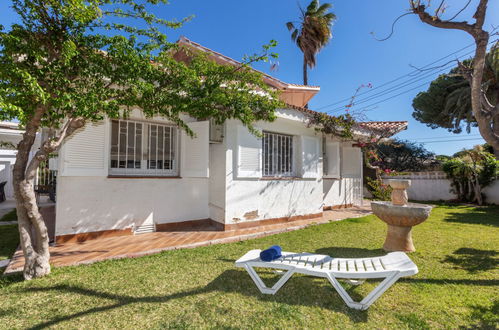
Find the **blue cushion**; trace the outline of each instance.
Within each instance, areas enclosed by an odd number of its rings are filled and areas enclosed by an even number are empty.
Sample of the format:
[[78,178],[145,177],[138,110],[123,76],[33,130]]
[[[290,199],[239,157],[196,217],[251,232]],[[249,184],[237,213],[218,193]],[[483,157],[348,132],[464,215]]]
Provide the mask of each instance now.
[[281,257],[282,256],[281,251],[282,253],[281,247],[277,245],[275,245],[265,250],[261,251],[260,255],[260,259],[263,261],[269,262],[277,259]]

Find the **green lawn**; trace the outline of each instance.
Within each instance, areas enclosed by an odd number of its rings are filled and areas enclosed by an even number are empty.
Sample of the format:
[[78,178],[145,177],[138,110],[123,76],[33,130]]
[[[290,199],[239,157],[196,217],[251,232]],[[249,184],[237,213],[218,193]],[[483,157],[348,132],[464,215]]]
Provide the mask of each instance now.
[[[499,324],[499,273],[498,269],[499,229],[499,208],[440,205],[433,210],[431,218],[414,229],[414,238],[417,251],[410,255],[421,271],[416,276],[399,281],[366,311],[348,309],[326,280],[296,275],[274,296],[260,294],[245,271],[234,268],[233,262],[248,250],[279,243],[285,250],[314,252],[341,257],[359,257],[380,255],[385,233],[385,224],[373,216],[314,226],[301,230],[243,242],[167,252],[156,255],[134,259],[107,261],[85,266],[56,268],[49,277],[22,283],[20,276],[0,278],[0,327],[17,328],[53,326],[63,328],[206,328],[210,327],[239,328],[403,328],[496,328]],[[348,289],[355,298],[364,295],[375,286],[375,281]]]
[[4,226],[0,226],[0,260],[9,259],[13,254],[19,243],[19,236],[17,228],[17,225],[6,225]]
[[16,221],[17,220],[17,216],[16,209],[13,209],[13,210],[6,214],[0,218],[0,222],[12,221]]

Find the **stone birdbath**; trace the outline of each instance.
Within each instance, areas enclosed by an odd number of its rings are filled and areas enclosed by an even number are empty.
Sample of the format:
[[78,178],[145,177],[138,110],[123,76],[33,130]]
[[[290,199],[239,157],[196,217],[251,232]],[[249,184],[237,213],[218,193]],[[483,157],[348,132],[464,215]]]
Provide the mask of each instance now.
[[408,203],[408,198],[406,190],[411,184],[411,180],[395,179],[384,180],[393,188],[391,196],[391,202],[383,201],[375,201],[371,202],[372,212],[379,218],[386,223],[388,227],[387,234],[383,247],[384,251],[398,251],[411,252],[415,251],[411,233],[412,227],[423,222],[429,217],[432,207],[428,205],[413,203]]

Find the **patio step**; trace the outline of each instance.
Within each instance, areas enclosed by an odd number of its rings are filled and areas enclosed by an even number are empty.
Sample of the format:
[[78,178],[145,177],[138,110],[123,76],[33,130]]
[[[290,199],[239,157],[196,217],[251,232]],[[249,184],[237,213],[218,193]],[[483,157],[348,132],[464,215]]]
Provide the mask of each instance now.
[[135,235],[149,233],[155,232],[155,224],[146,224],[148,225],[144,225],[135,227],[134,233]]

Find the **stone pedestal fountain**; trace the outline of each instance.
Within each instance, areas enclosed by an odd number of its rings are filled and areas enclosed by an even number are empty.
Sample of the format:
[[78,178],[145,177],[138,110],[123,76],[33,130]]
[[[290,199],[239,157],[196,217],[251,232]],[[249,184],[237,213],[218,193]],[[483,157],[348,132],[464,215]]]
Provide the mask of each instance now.
[[383,247],[384,251],[398,251],[411,252],[415,251],[411,233],[412,227],[423,222],[429,217],[432,207],[428,205],[412,203],[408,203],[408,199],[406,190],[411,184],[411,180],[395,179],[384,180],[393,188],[391,196],[391,202],[381,201],[374,201],[370,203],[374,214],[388,225],[387,235]]

